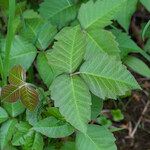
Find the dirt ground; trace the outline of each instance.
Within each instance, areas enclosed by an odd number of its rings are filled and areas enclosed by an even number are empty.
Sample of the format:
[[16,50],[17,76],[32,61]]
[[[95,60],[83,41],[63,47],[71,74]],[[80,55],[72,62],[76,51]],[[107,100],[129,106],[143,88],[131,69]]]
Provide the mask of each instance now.
[[120,124],[120,126],[124,127],[125,129],[121,131],[115,133],[116,138],[117,140],[118,150],[150,150],[150,80],[148,80],[144,78],[139,78],[138,80],[143,89],[143,91],[136,91],[132,93],[132,96],[123,100],[124,105],[123,112],[125,118]]

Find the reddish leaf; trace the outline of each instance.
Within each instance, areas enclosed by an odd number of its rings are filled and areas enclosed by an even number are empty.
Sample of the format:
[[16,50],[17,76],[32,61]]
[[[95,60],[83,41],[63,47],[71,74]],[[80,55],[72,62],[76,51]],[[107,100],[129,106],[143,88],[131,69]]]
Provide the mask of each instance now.
[[22,84],[24,84],[24,82],[26,79],[25,70],[19,65],[20,66],[16,66],[11,69],[9,76],[9,83],[14,85],[18,85],[18,86]]
[[38,103],[38,94],[35,89],[32,88],[27,86],[23,86],[20,90],[21,98],[22,103],[31,111],[33,111],[36,107]]
[[1,93],[2,98],[1,96],[2,101],[12,102],[16,102],[19,98],[20,96],[19,92],[19,88],[15,86],[11,85],[6,85],[8,86],[3,87]]

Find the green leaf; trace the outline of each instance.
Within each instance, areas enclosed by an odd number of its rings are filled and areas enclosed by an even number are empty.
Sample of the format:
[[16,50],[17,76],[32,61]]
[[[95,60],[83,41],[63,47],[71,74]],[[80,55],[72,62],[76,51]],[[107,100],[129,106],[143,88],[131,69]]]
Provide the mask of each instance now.
[[150,54],[150,40],[149,38],[145,45],[144,50]]
[[81,24],[81,26],[85,29],[94,29],[100,27],[98,28],[103,28],[111,24],[111,20],[113,20],[114,19],[116,14],[121,7],[121,5],[124,5],[125,0],[98,0],[95,2],[94,2],[91,0],[86,3],[87,4],[82,4],[80,9],[79,12],[78,18]]
[[7,32],[5,44],[4,53],[5,56],[4,61],[5,66],[3,71],[4,73],[4,79],[3,81],[6,85],[7,81],[7,78],[9,70],[10,65],[10,61],[11,49],[15,33],[14,35],[14,27],[13,29],[15,15],[16,1],[14,0],[9,0],[9,4],[8,15],[8,19]]
[[0,124],[4,122],[8,119],[8,115],[5,109],[1,107],[0,108]]
[[150,10],[150,1],[148,0],[140,0],[140,1],[149,12]]
[[11,117],[16,117],[21,114],[25,111],[25,109],[21,102],[20,101],[16,101],[18,102],[10,103],[5,102],[3,105],[3,106],[8,113]]
[[25,83],[24,80],[25,82],[26,78],[25,70],[19,65],[14,67],[10,70],[8,81],[9,79],[9,83],[13,85],[18,86]]
[[20,146],[24,144],[25,142],[25,138],[24,137],[29,131],[30,133],[30,130],[31,126],[26,122],[22,122],[22,121],[18,123],[17,123],[15,127],[16,128],[16,132],[14,133],[12,141],[12,145],[16,146]]
[[66,141],[60,149],[61,150],[76,150],[75,143],[76,142],[67,141],[67,143]]
[[144,27],[142,32],[142,36],[143,42],[145,40],[145,36],[147,36],[147,34],[149,31],[148,32],[150,25],[150,20],[149,20]]
[[129,26],[130,26],[131,18],[135,11],[136,11],[137,5],[138,0],[126,0],[126,1],[119,12],[118,13],[117,18],[116,18],[120,25],[128,32]]
[[27,39],[34,44],[37,48],[41,50],[45,50],[50,44],[54,38],[54,37],[57,32],[57,30],[55,26],[52,26],[50,22],[42,20],[41,18],[36,18],[32,19],[29,19],[25,20],[25,24],[24,29],[22,32],[22,36]]
[[91,117],[92,119],[96,119],[99,114],[101,113],[103,106],[103,100],[98,97],[94,95],[92,95],[92,100],[91,113]]
[[49,63],[48,58],[47,59],[48,52],[44,52],[46,53],[40,53],[37,58],[37,69],[39,73],[40,76],[44,82],[47,86],[48,87],[49,87],[56,76],[57,75],[56,71],[55,71],[53,66]]
[[122,113],[120,109],[114,109],[116,110],[111,110],[111,114],[112,114],[114,122],[115,121],[120,121],[124,119],[124,115]]
[[107,116],[102,115],[96,119],[99,124],[106,127],[107,128],[108,128],[112,126],[112,124],[111,120],[106,117]]
[[15,130],[14,131],[15,127],[15,124],[18,122],[14,119],[10,119],[12,120],[8,120],[7,122],[3,123],[0,129],[0,149],[3,150],[5,149],[5,145],[6,147],[8,143],[11,139],[13,134],[14,134]]
[[19,92],[19,88],[13,85],[7,85],[3,87],[1,93],[1,101],[14,102],[16,102],[20,97]]
[[43,141],[43,137],[38,133],[34,133],[34,132],[31,128],[29,131],[29,129],[25,132],[23,132],[18,130],[15,134],[13,138],[12,143],[15,146],[22,146],[24,150],[29,150],[27,149],[34,150],[43,150],[43,145],[44,145]]
[[38,132],[39,132],[44,135],[51,138],[60,138],[65,137],[71,135],[74,131],[73,127],[72,127],[67,123],[63,123],[65,122],[60,121],[53,117],[48,117],[44,119],[39,121],[38,123],[34,125],[33,129]]
[[52,116],[58,119],[59,120],[65,121],[64,117],[63,117],[59,111],[60,110],[56,107],[51,107],[47,108],[47,113],[46,111],[47,115]]
[[121,51],[121,53],[120,53],[122,58],[123,58],[129,54],[129,53],[133,52],[138,53],[141,49],[142,48],[138,47],[136,43],[132,40],[131,39],[131,38],[127,33],[123,32],[122,31],[117,29],[112,29],[114,30],[111,30],[114,35],[115,35],[116,39],[116,40],[119,44],[119,47]]
[[[37,54],[35,47],[30,43],[23,38],[19,36],[15,36],[11,49],[10,54],[10,68],[11,68],[17,65],[20,65],[26,70],[30,67],[36,56],[36,52]],[[5,43],[3,40],[3,44],[2,54],[4,58],[4,53],[3,53],[4,51]]]
[[31,9],[28,9],[24,11],[22,15],[23,18],[26,19],[40,18],[39,14],[35,11]]
[[38,103],[39,99],[38,96],[38,92],[37,94],[36,90],[31,87],[27,86],[23,86],[20,90],[21,97],[21,101],[24,105],[24,106],[30,110],[31,111],[33,111],[36,107]]
[[80,77],[76,76],[69,77],[68,75],[61,75],[55,79],[51,86],[51,97],[54,101],[55,107],[59,107],[60,112],[65,118],[69,123],[79,130],[83,132],[86,132],[87,124],[89,120],[90,122],[91,110],[90,106],[91,104],[91,97],[88,89],[86,85]]
[[80,132],[77,133],[76,142],[76,144],[77,150],[117,150],[117,148],[115,144],[115,139],[111,132],[106,128],[102,126],[94,125],[90,125],[89,124],[88,129],[86,134],[84,134]]
[[40,120],[41,116],[42,104],[41,106],[40,101],[37,106],[34,110],[35,111],[26,110],[26,121],[30,122],[28,123],[31,124],[33,126],[35,124]]
[[44,0],[44,2],[40,4],[40,6],[39,11],[41,16],[49,20],[50,20],[51,23],[58,26],[59,27],[61,27],[65,25],[69,22],[73,20],[74,18],[75,20],[76,14],[76,7],[73,2],[73,0]]
[[116,41],[119,43],[119,47],[121,51],[121,53],[120,53],[122,58],[126,57],[129,53],[133,52],[135,53],[139,53],[149,61],[150,61],[150,56],[145,52],[132,40],[131,41],[131,37],[126,33],[119,31],[121,30],[115,29],[113,30],[111,30],[116,37]]
[[87,36],[87,42],[86,53],[85,58],[87,59],[92,57],[93,55],[93,57],[98,54],[97,53],[101,52],[106,53],[109,55],[119,56],[120,51],[118,47],[118,43],[115,40],[115,36],[109,31],[104,30],[100,29],[102,30],[94,29],[96,30],[89,31],[88,30],[86,34]]
[[150,78],[150,68],[141,60],[137,58],[132,56],[128,56],[125,60],[124,63],[130,68],[137,73],[143,76]]
[[38,133],[35,133],[35,135],[34,140],[32,145],[31,150],[43,150],[44,144],[42,135]]
[[90,59],[83,64],[80,69],[80,72],[82,77],[85,81],[89,87],[92,93],[97,96],[103,99],[108,98],[116,99],[118,95],[119,96],[124,95],[126,92],[132,89],[140,89],[140,87],[134,78],[126,68],[124,65],[122,65],[121,61],[118,61],[113,58],[112,58],[105,54],[100,54],[102,55],[97,55],[94,59]]
[[61,30],[57,35],[55,38],[58,41],[54,43],[54,44],[52,52],[47,55],[47,56],[49,63],[59,70],[63,72],[71,73],[75,71],[80,64],[83,58],[85,51],[85,44],[86,44],[84,36],[79,26],[74,26],[76,27],[66,27]]

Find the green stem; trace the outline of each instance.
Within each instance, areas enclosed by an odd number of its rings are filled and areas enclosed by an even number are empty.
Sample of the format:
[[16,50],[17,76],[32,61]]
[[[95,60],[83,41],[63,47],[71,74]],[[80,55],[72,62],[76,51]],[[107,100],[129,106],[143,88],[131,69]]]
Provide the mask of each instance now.
[[14,22],[15,12],[15,0],[9,0],[9,17],[7,31],[6,43],[5,50],[5,56],[4,63],[5,67],[3,71],[3,78],[4,76],[3,83],[4,85],[7,84],[7,78],[9,70],[10,64],[10,52],[12,43],[14,36],[13,26]]

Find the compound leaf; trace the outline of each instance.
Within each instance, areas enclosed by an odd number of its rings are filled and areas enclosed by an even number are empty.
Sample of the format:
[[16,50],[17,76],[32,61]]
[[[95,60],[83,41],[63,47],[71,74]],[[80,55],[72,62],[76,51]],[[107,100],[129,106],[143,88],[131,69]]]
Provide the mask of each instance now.
[[88,89],[86,85],[80,77],[76,76],[70,77],[66,75],[61,75],[55,79],[51,86],[51,96],[54,101],[55,107],[59,107],[60,112],[65,118],[69,123],[79,130],[83,132],[86,132],[87,124],[90,119],[91,113],[91,107],[90,109],[91,101],[91,97]]
[[51,138],[60,138],[68,136],[74,132],[74,131],[73,127],[68,124],[56,119],[57,118],[52,117],[48,117],[46,118],[42,120],[41,120],[34,125],[33,129],[38,132],[39,132],[44,135]]
[[115,144],[115,139],[111,132],[106,128],[102,126],[94,125],[90,125],[89,124],[88,129],[86,134],[84,134],[80,132],[77,133],[76,142],[76,144],[77,150],[92,150],[90,149],[95,150],[117,150],[117,148]]
[[126,68],[124,65],[122,65],[121,61],[118,61],[113,58],[109,57],[107,54],[101,54],[96,56],[95,55],[94,59],[90,59],[83,64],[80,69],[80,72],[82,77],[85,81],[89,87],[92,93],[99,97],[103,99],[108,98],[116,99],[117,97],[118,96],[123,95],[128,91],[131,89],[140,89],[140,87],[134,78]]

